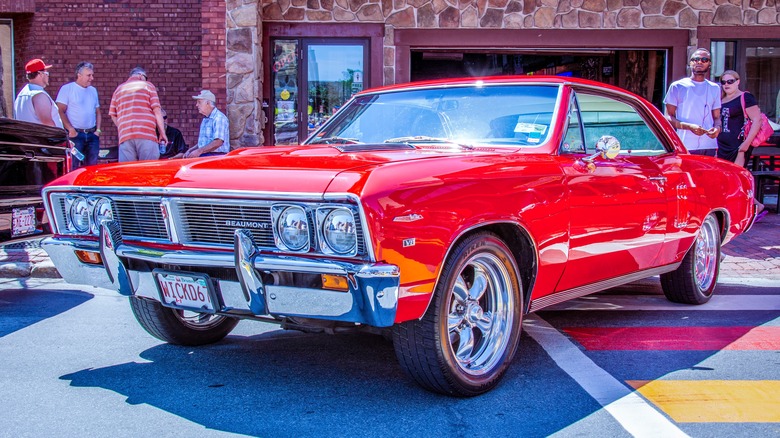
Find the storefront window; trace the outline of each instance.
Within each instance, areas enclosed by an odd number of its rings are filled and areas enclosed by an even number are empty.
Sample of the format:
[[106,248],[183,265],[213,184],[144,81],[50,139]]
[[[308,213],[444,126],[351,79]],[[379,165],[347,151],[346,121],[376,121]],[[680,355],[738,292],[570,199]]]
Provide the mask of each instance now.
[[772,121],[780,122],[780,41],[741,40],[731,41],[719,41],[713,40],[711,44],[711,50],[713,57],[713,69],[712,76],[713,80],[718,80],[725,70],[736,70],[740,75],[740,89],[749,91],[756,96],[760,108]]

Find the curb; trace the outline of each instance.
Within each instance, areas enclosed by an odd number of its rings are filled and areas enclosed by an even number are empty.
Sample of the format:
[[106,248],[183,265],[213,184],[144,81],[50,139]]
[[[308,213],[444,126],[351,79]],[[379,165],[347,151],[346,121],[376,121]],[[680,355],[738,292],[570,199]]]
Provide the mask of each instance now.
[[3,262],[0,265],[0,278],[24,278],[28,277],[35,278],[61,278],[61,275],[50,260],[46,260],[37,263],[25,262]]
[[62,277],[54,265],[51,260],[46,260],[38,263],[34,263],[30,272],[30,276],[36,278],[62,278]]
[[3,262],[0,266],[0,278],[9,278],[30,277],[32,270],[32,263],[26,262]]

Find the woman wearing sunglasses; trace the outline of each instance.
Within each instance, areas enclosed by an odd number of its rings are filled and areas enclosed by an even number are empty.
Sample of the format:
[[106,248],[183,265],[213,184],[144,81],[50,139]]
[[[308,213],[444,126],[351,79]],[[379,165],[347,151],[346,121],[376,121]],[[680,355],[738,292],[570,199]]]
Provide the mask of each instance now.
[[[761,126],[761,112],[756,99],[751,93],[739,90],[740,79],[739,74],[732,70],[726,70],[722,75],[720,80],[722,91],[722,104],[721,113],[723,129],[718,136],[718,151],[717,156],[743,166],[746,152]],[[745,117],[749,117],[753,122],[751,132],[742,133]],[[747,114],[743,113],[741,98],[744,93],[744,107]]]
[[[721,106],[722,130],[717,138],[718,144],[717,157],[734,162],[741,167],[745,165],[745,153],[761,127],[761,112],[756,99],[751,93],[739,89],[740,79],[739,74],[732,70],[725,70],[720,79],[722,91]],[[743,132],[743,127],[747,116],[753,121],[750,132]],[[765,206],[757,202],[757,210],[760,214]],[[743,111],[742,96],[744,95],[744,113]]]

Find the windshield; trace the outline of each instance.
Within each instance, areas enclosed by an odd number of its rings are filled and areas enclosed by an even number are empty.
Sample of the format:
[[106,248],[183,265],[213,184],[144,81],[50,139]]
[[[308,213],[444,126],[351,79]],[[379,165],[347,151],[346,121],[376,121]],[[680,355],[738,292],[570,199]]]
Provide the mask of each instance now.
[[359,96],[352,100],[311,137],[304,143],[308,144],[381,143],[433,143],[444,142],[468,145],[477,144],[535,147],[545,142],[552,131],[551,123],[559,91],[559,86],[549,85],[528,84],[524,85],[476,85],[389,92]]

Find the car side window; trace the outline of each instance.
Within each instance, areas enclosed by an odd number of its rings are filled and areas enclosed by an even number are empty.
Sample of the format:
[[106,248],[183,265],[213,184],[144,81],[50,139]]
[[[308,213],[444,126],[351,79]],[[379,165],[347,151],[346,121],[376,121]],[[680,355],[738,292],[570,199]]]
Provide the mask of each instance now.
[[602,96],[584,93],[580,93],[576,96],[583,124],[585,143],[587,152],[595,152],[595,145],[599,138],[605,135],[609,135],[617,138],[621,145],[621,155],[628,155],[651,156],[663,154],[667,150],[635,108],[623,102]]
[[583,137],[581,119],[575,95],[573,93],[569,104],[568,117],[568,121],[565,134],[560,147],[561,153],[585,153],[586,151]]

